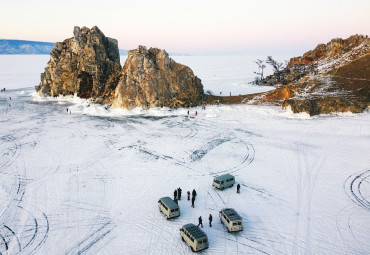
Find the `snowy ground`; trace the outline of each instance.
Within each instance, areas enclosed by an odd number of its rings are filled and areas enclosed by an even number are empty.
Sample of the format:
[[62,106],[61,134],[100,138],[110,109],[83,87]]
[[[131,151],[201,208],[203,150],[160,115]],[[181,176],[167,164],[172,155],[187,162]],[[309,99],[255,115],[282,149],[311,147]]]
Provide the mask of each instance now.
[[[191,114],[187,117],[187,109],[172,111],[168,109],[136,110],[108,110],[77,98],[45,99],[32,96],[33,88],[10,90],[0,95],[0,254],[191,254],[190,248],[180,240],[179,228],[186,223],[196,223],[199,216],[203,217],[205,231],[209,238],[210,247],[200,254],[370,254],[370,113],[310,117],[304,114],[296,115],[283,111],[278,107],[252,106],[226,106],[189,109]],[[167,221],[157,208],[158,198],[173,195],[174,188],[182,187],[183,193],[194,188],[198,193],[194,210],[186,199],[179,201],[181,217]],[[225,207],[233,207],[244,219],[244,231],[230,234],[220,222],[217,211]],[[235,188],[218,191],[211,187],[213,176],[230,172],[241,185],[241,193],[237,194]],[[212,229],[207,225],[210,212],[214,219]],[[72,114],[67,113],[66,108],[71,109]]]

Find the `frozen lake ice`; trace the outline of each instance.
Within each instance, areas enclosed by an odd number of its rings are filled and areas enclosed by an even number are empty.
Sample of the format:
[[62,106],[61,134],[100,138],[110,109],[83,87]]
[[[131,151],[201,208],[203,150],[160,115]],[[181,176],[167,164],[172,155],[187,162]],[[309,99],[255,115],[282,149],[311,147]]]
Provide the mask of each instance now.
[[[209,106],[205,110],[193,107],[187,117],[187,109],[113,110],[74,97],[54,98],[40,98],[34,95],[34,88],[21,88],[37,84],[40,71],[36,67],[42,57],[35,62],[25,57],[22,70],[14,69],[16,75],[6,76],[14,71],[1,70],[1,88],[5,82],[17,84],[16,88],[0,94],[0,254],[192,254],[189,247],[181,240],[179,230],[183,224],[197,223],[198,216],[203,216],[204,232],[208,235],[210,247],[201,254],[368,254],[370,250],[370,150],[370,113],[318,116],[314,117],[282,111],[280,107],[243,105],[235,106]],[[181,217],[168,221],[158,210],[157,202],[160,197],[173,195],[173,191],[179,187],[183,189],[183,199],[179,201]],[[244,219],[244,231],[230,234],[220,222],[218,211],[226,207],[234,208]],[[209,89],[220,90],[223,83],[235,84],[244,79],[240,73],[236,80],[228,79],[236,71],[223,69],[209,75]],[[212,187],[213,176],[231,172],[241,186],[241,194],[236,194],[236,187],[219,191]],[[198,194],[194,209],[185,198],[185,192],[194,188]],[[195,70],[189,63],[208,62],[189,58],[183,62]],[[206,64],[203,64],[204,76],[199,68],[200,77],[207,82]],[[213,227],[208,226],[208,214],[213,214]],[[208,68],[215,66],[216,61],[211,61]]]

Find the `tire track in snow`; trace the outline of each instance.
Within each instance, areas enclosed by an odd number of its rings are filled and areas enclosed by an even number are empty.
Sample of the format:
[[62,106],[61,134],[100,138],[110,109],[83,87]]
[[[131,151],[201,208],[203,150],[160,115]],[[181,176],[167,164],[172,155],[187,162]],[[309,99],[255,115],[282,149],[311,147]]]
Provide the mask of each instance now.
[[348,177],[344,183],[344,189],[347,196],[356,204],[364,209],[368,211],[370,211],[370,203],[368,199],[365,194],[368,189],[369,191],[370,185],[370,169],[368,169],[354,174]]

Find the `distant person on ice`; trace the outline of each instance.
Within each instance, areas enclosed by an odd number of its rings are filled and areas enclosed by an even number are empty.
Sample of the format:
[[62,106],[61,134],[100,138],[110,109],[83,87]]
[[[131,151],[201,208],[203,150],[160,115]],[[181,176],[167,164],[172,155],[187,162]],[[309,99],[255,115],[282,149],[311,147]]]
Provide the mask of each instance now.
[[190,201],[190,191],[187,191],[188,201]]
[[197,194],[195,190],[196,189],[193,189],[192,193],[192,197],[194,198],[194,201]]
[[240,193],[240,184],[238,184],[237,187],[237,193]]
[[212,227],[212,216],[213,215],[209,214],[209,226]]
[[192,199],[192,206],[194,209],[195,196],[193,196]]
[[203,227],[201,215],[198,219],[198,223],[199,222],[197,227],[199,227],[200,224],[203,229]]
[[178,200],[181,200],[182,189],[179,187],[177,191],[179,192],[177,192],[178,194]]
[[174,200],[177,199],[177,189],[175,189],[174,192]]

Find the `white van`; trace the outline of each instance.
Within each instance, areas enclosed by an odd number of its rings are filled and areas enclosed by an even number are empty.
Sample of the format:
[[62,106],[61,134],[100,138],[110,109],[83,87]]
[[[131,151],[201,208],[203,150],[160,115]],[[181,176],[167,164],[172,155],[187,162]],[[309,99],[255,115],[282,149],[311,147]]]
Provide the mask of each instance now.
[[186,242],[190,247],[193,252],[196,251],[196,252],[201,250],[206,249],[209,247],[208,238],[206,234],[198,227],[193,224],[190,223],[183,226],[180,230],[180,234],[182,238],[182,241]]
[[167,219],[168,219],[180,216],[180,209],[177,203],[176,203],[169,197],[163,197],[158,200],[158,204],[159,210],[163,212],[166,215]]
[[243,230],[243,224],[241,216],[233,209],[231,208],[225,208],[220,211],[219,214],[221,222],[227,227],[228,232],[241,231]]
[[235,181],[235,177],[229,174],[223,174],[225,175],[218,176],[214,178],[213,183],[212,185],[217,188],[221,190],[223,190],[225,188],[232,187],[234,185]]

